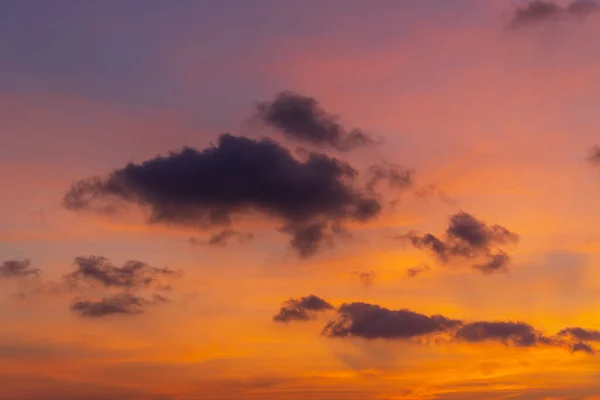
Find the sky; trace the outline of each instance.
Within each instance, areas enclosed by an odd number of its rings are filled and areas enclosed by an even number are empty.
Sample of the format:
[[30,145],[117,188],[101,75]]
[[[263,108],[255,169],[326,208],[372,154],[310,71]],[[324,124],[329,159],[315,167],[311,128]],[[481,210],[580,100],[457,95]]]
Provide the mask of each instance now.
[[600,400],[600,270],[600,209],[600,156],[597,109],[600,105],[600,3],[586,0],[304,0],[174,0],[32,1],[4,0],[0,11],[0,361],[0,400],[192,400],[335,399],[380,400],[468,400],[473,399]]

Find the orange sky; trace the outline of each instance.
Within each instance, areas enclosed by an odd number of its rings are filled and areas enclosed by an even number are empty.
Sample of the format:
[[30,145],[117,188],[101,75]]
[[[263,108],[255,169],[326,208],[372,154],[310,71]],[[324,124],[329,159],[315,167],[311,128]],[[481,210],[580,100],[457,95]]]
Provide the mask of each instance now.
[[[204,2],[133,0],[90,3],[60,0],[46,4],[8,0],[0,19],[0,183],[0,320],[0,400],[211,399],[360,399],[369,400],[562,399],[600,399],[598,311],[600,303],[600,214],[595,199],[600,196],[600,169],[589,158],[598,142],[600,95],[600,5],[590,1],[453,0],[209,1]],[[261,102],[274,108],[280,92],[294,92],[296,102],[309,97],[337,129],[298,123],[311,115],[272,121],[258,111]],[[109,214],[70,207],[63,200],[74,182],[99,175],[103,186],[84,193],[115,212]],[[414,170],[414,180],[398,191],[383,178],[373,193],[367,187],[372,165]],[[324,182],[331,173],[321,165],[308,172],[307,150],[351,165],[358,175]],[[476,332],[482,339],[462,334],[476,323],[526,324],[535,342],[519,346],[520,333]],[[340,185],[353,200],[368,198],[382,206],[374,216],[364,218],[319,185]],[[349,149],[314,135],[349,135],[356,127],[376,143]],[[200,216],[217,209],[231,218],[230,225],[200,224]],[[325,220],[324,237],[308,237],[296,230]],[[483,274],[477,267],[504,253],[507,261]],[[240,147],[225,155],[223,132],[229,132]],[[588,338],[558,333],[568,327],[581,327],[591,334]],[[311,294],[328,304],[320,309],[300,305]],[[452,216],[468,215],[477,226],[453,226]],[[160,155],[167,161],[162,172],[143,163]],[[270,164],[266,143],[275,143],[281,162]],[[194,158],[175,165],[184,146],[195,149]],[[345,333],[332,338],[327,323],[340,321]],[[441,240],[442,251],[425,242],[427,232]],[[296,314],[283,322],[274,319],[280,308]],[[210,163],[208,148],[231,162]],[[301,240],[319,247],[302,258]],[[494,229],[495,224],[518,236],[518,241]],[[139,175],[126,175],[124,168],[130,161]],[[210,238],[231,229],[220,245]],[[128,267],[127,260],[140,260],[142,267]],[[346,305],[359,304],[360,312],[346,311]],[[447,326],[432,316],[458,321]],[[247,163],[230,175],[240,159]],[[120,188],[105,183],[112,176]],[[577,343],[590,349],[573,351]]]

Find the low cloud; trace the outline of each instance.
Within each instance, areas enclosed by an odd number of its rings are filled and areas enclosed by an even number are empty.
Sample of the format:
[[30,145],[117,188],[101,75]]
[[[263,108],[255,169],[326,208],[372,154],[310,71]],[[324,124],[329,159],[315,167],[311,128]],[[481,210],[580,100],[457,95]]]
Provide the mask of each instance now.
[[375,141],[370,135],[359,129],[348,130],[339,123],[337,117],[326,112],[314,98],[305,96],[290,91],[286,91],[278,94],[272,102],[263,102],[258,106],[257,115],[263,122],[279,130],[286,138],[320,147],[331,147],[341,151],[348,151],[375,143]]
[[574,1],[566,6],[562,6],[551,1],[535,0],[522,7],[517,7],[514,11],[512,18],[508,26],[511,29],[517,29],[533,25],[564,20],[581,20],[591,15],[600,11],[600,6],[596,2],[588,0],[580,0]]
[[316,312],[325,311],[333,309],[333,306],[329,303],[321,298],[314,295],[310,295],[296,299],[293,298],[283,303],[278,313],[272,318],[276,322],[287,323],[291,321],[306,321],[314,318]]
[[79,298],[74,300],[70,307],[73,312],[78,314],[83,317],[90,317],[97,318],[112,315],[137,315],[143,313],[146,307],[152,305],[168,302],[168,299],[159,295],[154,295],[150,300],[145,298],[127,293],[123,293],[95,300],[83,299]]
[[417,232],[410,232],[401,238],[408,239],[414,247],[427,250],[434,254],[440,263],[445,264],[458,260],[460,261],[469,260],[473,261],[472,267],[486,274],[506,270],[511,258],[500,247],[517,243],[520,236],[499,225],[489,225],[462,211],[449,217],[449,225],[445,233],[441,238],[429,233],[421,235]]
[[412,279],[417,277],[419,275],[429,270],[430,269],[429,265],[425,264],[426,263],[421,263],[420,265],[413,267],[408,268],[407,272],[406,273],[406,278]]

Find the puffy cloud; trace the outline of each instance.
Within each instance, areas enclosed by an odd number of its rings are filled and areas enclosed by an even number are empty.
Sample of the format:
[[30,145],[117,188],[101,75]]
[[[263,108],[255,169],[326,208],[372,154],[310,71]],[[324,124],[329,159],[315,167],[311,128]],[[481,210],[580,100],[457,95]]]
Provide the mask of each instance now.
[[585,341],[600,341],[600,331],[584,329],[579,327],[570,327],[562,330],[557,334],[560,336],[569,336],[573,338]]
[[348,220],[366,222],[381,212],[381,205],[375,196],[366,194],[356,186],[357,173],[349,164],[322,154],[310,153],[304,161],[294,158],[287,149],[268,139],[256,140],[222,133],[217,144],[200,151],[188,148],[136,164],[131,163],[103,178],[95,177],[75,182],[64,197],[63,203],[69,210],[113,210],[121,203],[136,204],[149,212],[149,223],[205,228],[230,225],[233,216],[255,211],[283,221],[284,231],[293,235],[292,242],[301,255],[310,255],[325,237],[323,226],[334,227]]
[[291,321],[305,321],[314,318],[316,312],[324,311],[333,309],[333,306],[326,301],[314,295],[310,295],[296,299],[290,299],[283,303],[278,313],[272,319],[277,322],[287,323]]
[[476,262],[471,266],[486,274],[506,269],[510,261],[510,257],[498,247],[517,243],[519,239],[518,235],[499,225],[489,225],[462,211],[449,217],[449,225],[442,239],[428,232],[422,235],[417,232],[411,232],[401,237],[409,239],[414,247],[431,251],[442,264],[457,260],[472,260]]
[[499,341],[505,344],[510,344],[521,347],[527,347],[534,346],[540,343],[549,343],[549,339],[545,337],[538,332],[530,325],[522,322],[486,321],[479,321],[466,324],[460,327],[455,334],[456,338],[469,342],[478,342],[494,340]]
[[337,117],[327,113],[315,99],[289,91],[285,91],[278,94],[272,102],[264,102],[259,105],[257,113],[263,122],[281,131],[286,138],[322,147],[332,147],[342,151],[349,151],[362,146],[373,144],[375,141],[371,136],[359,129],[347,130],[339,123]]

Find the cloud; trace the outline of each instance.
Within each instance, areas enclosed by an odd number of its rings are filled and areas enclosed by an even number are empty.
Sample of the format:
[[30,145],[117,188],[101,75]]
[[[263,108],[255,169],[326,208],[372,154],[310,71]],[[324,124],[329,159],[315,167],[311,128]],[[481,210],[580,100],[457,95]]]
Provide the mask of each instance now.
[[356,275],[363,286],[368,287],[372,286],[376,277],[377,276],[375,271],[370,271],[366,272],[355,272],[354,275]]
[[595,351],[590,345],[583,342],[577,342],[571,346],[571,350],[573,353],[578,352],[583,352],[589,354],[595,354]]
[[22,260],[8,260],[3,262],[0,266],[0,277],[5,278],[27,277],[34,276],[39,276],[40,271],[36,268],[32,268],[31,265],[30,260],[26,259]]
[[242,243],[253,239],[254,235],[251,233],[247,233],[238,231],[231,229],[225,229],[218,233],[211,235],[208,240],[202,240],[195,238],[190,238],[190,244],[195,245],[226,246],[231,243],[232,240],[236,240],[237,242]]
[[326,301],[314,295],[310,295],[296,299],[290,299],[283,303],[278,313],[272,319],[277,322],[287,323],[291,321],[305,321],[314,318],[316,312],[334,309],[332,305]]
[[570,327],[562,330],[557,334],[560,336],[569,336],[573,338],[585,341],[600,341],[600,331],[594,330],[589,330],[578,327]]
[[441,316],[428,316],[407,310],[391,310],[375,305],[364,303],[357,302],[344,304],[338,308],[339,318],[329,322],[323,331],[323,335],[329,337],[360,337],[366,339],[405,339],[445,331],[461,323],[460,321],[451,319]]
[[75,258],[74,262],[76,270],[64,276],[64,281],[74,284],[81,282],[95,283],[107,287],[113,287],[131,289],[142,288],[160,284],[163,278],[168,278],[178,275],[177,271],[167,268],[160,268],[152,267],[140,261],[131,260],[126,262],[120,267],[111,264],[106,258],[97,256],[81,256]]
[[263,102],[258,106],[257,115],[263,122],[281,131],[286,138],[322,147],[332,147],[341,151],[349,151],[357,148],[375,143],[375,141],[371,136],[359,129],[347,130],[338,122],[338,118],[326,112],[315,99],[289,91],[285,91],[278,94],[272,102]]
[[75,299],[71,305],[71,310],[83,317],[101,317],[118,314],[127,315],[137,315],[143,313],[147,306],[166,302],[170,301],[166,298],[155,294],[151,300],[127,293],[122,293],[96,300],[80,299]]
[[474,266],[472,267],[480,271],[485,274],[490,274],[498,271],[505,270],[510,262],[510,257],[504,252],[501,251],[497,253],[489,255],[489,259],[484,263],[472,265]]
[[376,164],[369,167],[367,171],[367,184],[366,186],[368,190],[373,191],[380,182],[387,181],[389,185],[390,189],[403,190],[413,185],[414,177],[414,170],[410,169],[405,169],[395,164],[383,163],[381,164]]
[[514,11],[512,18],[508,26],[512,29],[516,29],[537,24],[568,19],[581,19],[599,11],[600,7],[596,2],[587,0],[581,0],[575,1],[567,6],[561,6],[551,1],[535,0],[523,7],[517,7]]
[[596,165],[600,165],[600,146],[594,146],[589,153],[587,160],[591,163]]
[[[440,315],[427,315],[406,309],[393,310],[378,305],[359,302],[343,303],[337,310],[337,317],[329,321],[322,330],[322,335],[331,338],[358,338],[368,340],[382,339],[387,340],[418,340],[434,336],[438,339],[444,339],[451,342],[476,344],[486,342],[494,342],[513,347],[535,347],[544,346],[567,349],[573,352],[581,352],[594,353],[594,349],[584,342],[600,340],[600,332],[587,330],[580,328],[567,328],[552,336],[547,336],[529,324],[521,321],[467,321]],[[292,299],[284,305],[274,319],[279,322],[302,321],[315,317],[307,312],[308,308],[301,306],[302,300],[313,296],[298,300]],[[317,297],[319,306],[313,307],[319,310],[332,309],[331,304]],[[437,343],[441,340],[436,340],[431,343]]]
[[[318,241],[323,239],[313,224],[338,224],[350,220],[365,222],[377,216],[381,210],[381,205],[375,197],[366,194],[356,186],[357,172],[348,164],[323,154],[310,153],[304,161],[293,158],[289,151],[273,141],[267,139],[257,140],[222,133],[217,144],[200,151],[188,148],[136,164],[131,163],[103,178],[95,177],[74,182],[64,197],[63,203],[67,209],[100,211],[117,207],[120,202],[137,205],[149,213],[148,222],[198,228],[198,229],[230,225],[234,216],[252,212],[258,212],[283,221],[284,231],[293,234],[292,246],[304,243],[308,235],[305,227],[312,227],[314,240]],[[305,254],[304,248],[296,247],[300,254]]]
[[484,260],[471,265],[476,269],[486,274],[506,269],[510,261],[510,257],[498,247],[517,243],[520,238],[517,234],[500,225],[489,225],[462,211],[449,217],[449,225],[442,240],[429,232],[421,236],[418,232],[410,232],[402,237],[409,240],[414,247],[428,250],[434,254],[440,263],[445,264],[457,260]]
[[421,263],[421,264],[415,267],[408,268],[407,272],[406,273],[406,278],[412,279],[416,277],[424,272],[428,271],[430,269],[429,265],[425,264],[426,263]]
[[534,346],[540,343],[549,343],[550,339],[546,338],[538,332],[530,325],[522,322],[484,321],[480,321],[466,324],[460,327],[454,335],[457,339],[469,342],[495,341],[499,341],[507,345],[511,344],[520,347],[527,347]]

